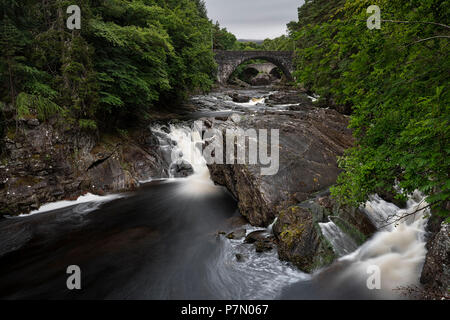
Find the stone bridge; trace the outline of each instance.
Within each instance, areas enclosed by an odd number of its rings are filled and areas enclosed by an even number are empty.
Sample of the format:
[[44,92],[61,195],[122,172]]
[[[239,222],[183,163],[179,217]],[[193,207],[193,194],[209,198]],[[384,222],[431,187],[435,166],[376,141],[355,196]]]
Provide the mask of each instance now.
[[231,51],[215,50],[215,57],[218,67],[217,77],[220,84],[226,84],[232,74],[239,65],[249,60],[256,59],[261,59],[272,63],[281,69],[289,81],[293,80],[292,74],[293,70],[293,52],[289,51]]
[[274,69],[278,67],[272,63],[266,62],[268,63],[255,64],[251,64],[246,66],[247,69],[254,69],[258,72],[261,73],[270,74],[273,70]]

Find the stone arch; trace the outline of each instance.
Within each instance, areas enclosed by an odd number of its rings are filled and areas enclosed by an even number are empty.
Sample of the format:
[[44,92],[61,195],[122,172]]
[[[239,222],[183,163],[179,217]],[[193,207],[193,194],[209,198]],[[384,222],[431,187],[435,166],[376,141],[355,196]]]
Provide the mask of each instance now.
[[218,65],[217,75],[217,79],[220,84],[226,84],[229,78],[237,67],[248,60],[259,59],[270,62],[277,66],[285,74],[289,81],[293,81],[292,71],[293,73],[293,53],[286,51],[221,51],[217,50],[215,53],[215,58]]

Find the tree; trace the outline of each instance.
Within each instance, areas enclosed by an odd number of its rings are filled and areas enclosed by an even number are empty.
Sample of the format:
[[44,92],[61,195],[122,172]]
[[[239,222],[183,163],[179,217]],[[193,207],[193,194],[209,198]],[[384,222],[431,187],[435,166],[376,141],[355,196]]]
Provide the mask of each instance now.
[[[331,7],[321,0],[307,2],[300,10],[300,20],[295,33],[297,52],[297,78],[306,88],[319,94],[325,105],[351,107],[351,124],[357,144],[339,161],[343,171],[331,193],[343,202],[358,205],[365,202],[370,194],[380,192],[397,194],[397,198],[405,198],[407,194],[418,189],[428,196],[427,200],[435,212],[448,218],[449,213],[445,206],[450,200],[450,149],[449,145],[450,95],[449,89],[450,65],[448,39],[437,35],[448,35],[449,29],[441,25],[450,20],[449,1],[408,1],[404,0],[376,1],[382,10],[382,15],[396,21],[407,21],[411,23],[383,22],[381,30],[369,30],[366,26],[366,9],[374,1],[337,1]],[[329,10],[324,16],[323,9]]]

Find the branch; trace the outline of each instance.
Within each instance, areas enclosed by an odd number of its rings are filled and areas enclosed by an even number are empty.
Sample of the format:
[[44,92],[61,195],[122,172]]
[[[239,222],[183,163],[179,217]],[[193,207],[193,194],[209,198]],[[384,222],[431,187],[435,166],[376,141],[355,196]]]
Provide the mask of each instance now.
[[[421,211],[423,211],[435,205],[440,202],[430,204],[422,208],[418,209],[411,213],[408,213],[404,215],[400,216],[396,214],[396,215],[388,217],[384,222],[388,222],[387,224],[380,227],[380,229],[384,228],[388,226],[399,222],[407,218],[408,217],[412,216]],[[419,206],[426,200],[424,199],[417,205]],[[394,221],[390,222],[393,218],[394,219],[396,219]]]
[[[396,23],[405,24],[428,24],[442,27],[448,29],[450,29],[450,26],[440,23],[433,22],[419,21],[409,21],[391,20],[379,20],[382,22]],[[356,21],[367,22],[367,20],[359,19],[355,19]]]
[[444,24],[433,22],[414,21],[407,21],[389,20],[381,20],[381,22],[401,23],[406,24],[419,23],[424,24],[428,24],[440,26],[445,28],[450,29],[450,26]]
[[450,39],[450,36],[432,36],[434,37],[424,38],[426,39],[421,39],[410,44],[410,45],[426,41],[438,38],[445,38]]

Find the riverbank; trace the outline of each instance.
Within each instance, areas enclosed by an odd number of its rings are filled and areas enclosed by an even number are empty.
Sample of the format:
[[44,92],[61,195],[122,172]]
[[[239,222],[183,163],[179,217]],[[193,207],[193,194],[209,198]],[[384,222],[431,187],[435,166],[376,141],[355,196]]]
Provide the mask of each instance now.
[[[170,119],[159,119],[158,124],[127,132],[98,136],[84,132],[61,131],[52,123],[41,124],[33,120],[24,121],[18,133],[11,132],[5,140],[10,156],[2,162],[0,197],[2,214],[15,215],[35,210],[43,204],[64,199],[74,199],[87,192],[99,195],[136,190],[141,182],[170,177],[172,160],[170,155],[173,150],[187,150],[194,142],[189,134],[192,121],[199,120],[209,127],[224,130],[228,128],[280,129],[280,171],[274,176],[260,176],[260,166],[230,165],[208,165],[212,180],[219,185],[225,186],[237,201],[239,212],[254,226],[247,226],[243,237],[228,238],[232,231],[242,233],[242,224],[233,229],[217,225],[207,231],[216,235],[220,231],[226,231],[224,235],[218,235],[223,246],[220,256],[235,263],[247,261],[236,265],[239,270],[248,272],[255,261],[259,261],[274,272],[269,266],[279,266],[274,258],[278,257],[295,265],[304,272],[313,273],[332,265],[331,270],[336,268],[335,261],[353,252],[377,232],[376,224],[364,210],[341,207],[330,198],[328,188],[334,184],[339,171],[335,160],[353,143],[347,117],[334,110],[316,107],[313,103],[314,98],[303,92],[262,87],[245,89],[220,88],[205,96],[195,96],[185,105],[189,112]],[[445,254],[448,250],[445,229],[432,228],[428,242],[429,253],[425,263],[423,281],[435,292],[443,289],[447,275]],[[182,181],[175,195],[171,189],[161,188],[171,200],[180,196],[206,197],[205,189],[215,192],[221,188],[212,186],[209,176]],[[60,211],[77,219],[79,213],[74,208],[50,213],[46,217],[57,217]],[[266,236],[260,234],[248,239],[254,227],[266,227],[271,224]],[[14,256],[14,237],[1,242],[8,247],[7,253]],[[21,233],[23,237],[24,250],[29,250],[29,232]],[[15,231],[30,230],[24,221],[14,225]],[[128,200],[130,216],[136,207]],[[115,201],[106,207],[110,209],[119,202]],[[90,234],[101,242],[101,235]],[[193,173],[204,170],[194,166]],[[43,223],[47,218],[33,217]],[[39,251],[39,243],[30,242]],[[238,125],[232,115],[239,115]],[[150,194],[145,201],[152,201]],[[253,298],[250,293],[244,298]],[[420,271],[416,271],[418,282]],[[169,205],[162,201],[162,207]],[[437,294],[426,296],[432,298]]]

